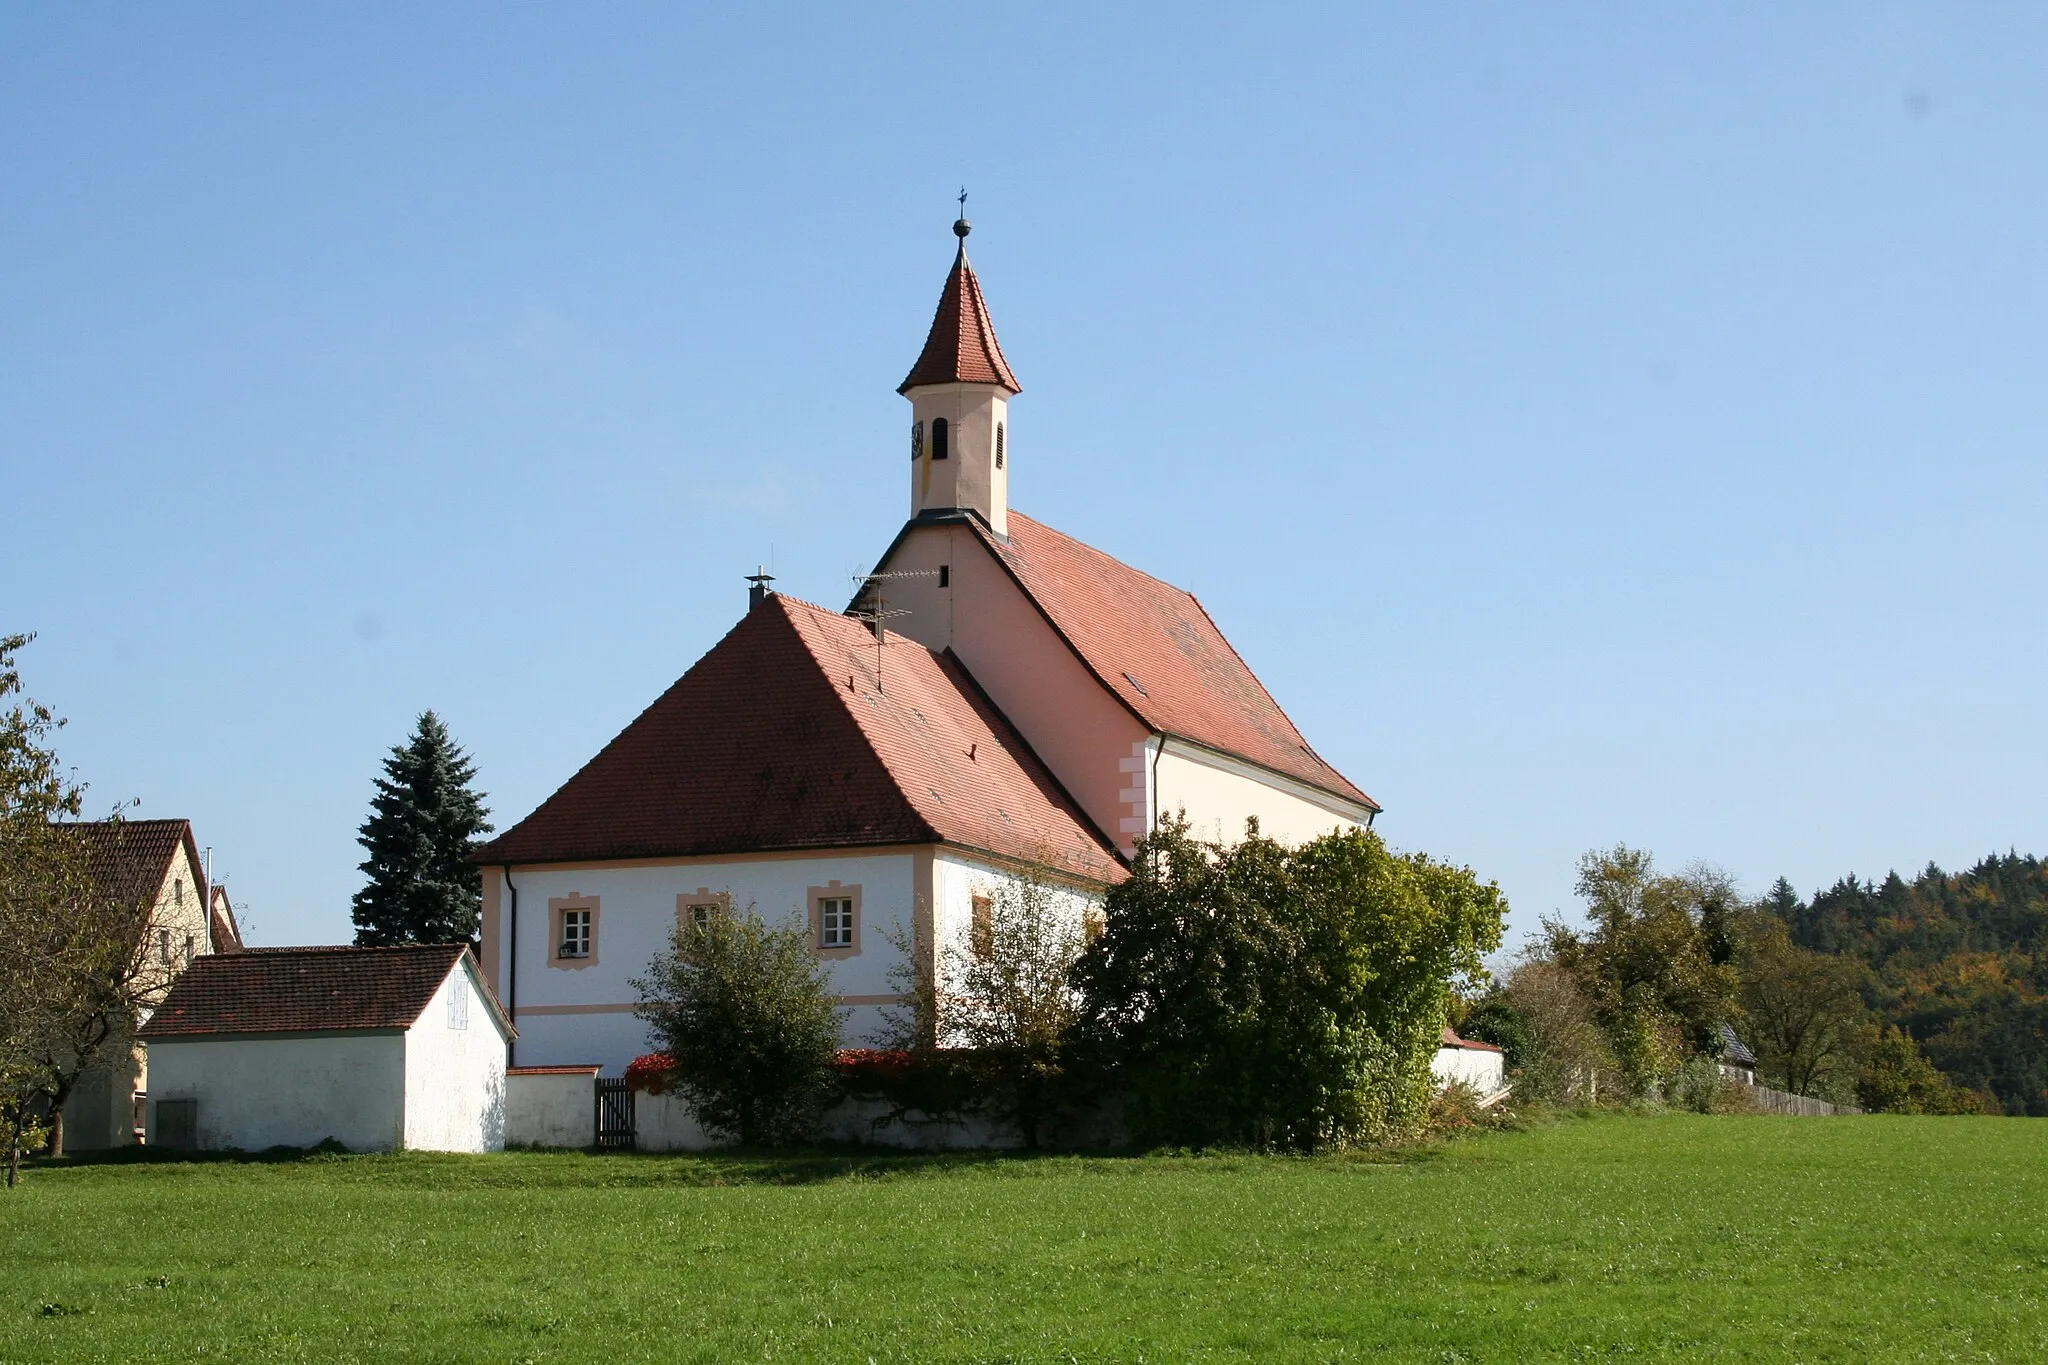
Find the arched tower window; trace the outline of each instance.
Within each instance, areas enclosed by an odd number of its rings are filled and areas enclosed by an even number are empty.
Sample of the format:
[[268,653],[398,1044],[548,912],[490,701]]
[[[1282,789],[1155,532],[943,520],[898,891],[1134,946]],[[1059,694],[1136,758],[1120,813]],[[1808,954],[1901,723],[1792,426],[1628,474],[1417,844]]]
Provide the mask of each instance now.
[[949,459],[949,422],[943,418],[936,418],[932,420],[931,441],[931,459],[936,460]]
[[1003,469],[1005,461],[1005,423],[998,422],[996,426],[995,451],[995,458],[994,462],[997,469]]

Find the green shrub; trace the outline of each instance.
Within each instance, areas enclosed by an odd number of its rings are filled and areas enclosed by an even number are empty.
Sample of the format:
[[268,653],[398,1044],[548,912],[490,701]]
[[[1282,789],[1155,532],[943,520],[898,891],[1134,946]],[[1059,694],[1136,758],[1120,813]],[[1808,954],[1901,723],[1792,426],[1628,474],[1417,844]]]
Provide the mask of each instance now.
[[631,981],[642,997],[636,1010],[675,1065],[675,1083],[707,1130],[753,1145],[806,1138],[835,1092],[834,1069],[843,1014],[801,925],[769,926],[749,909],[677,927],[669,951],[656,957],[646,977]]
[[1107,895],[1105,925],[1073,972],[1084,1003],[1082,1035],[1122,1080],[1130,1135],[1143,1145],[1246,1146],[1312,1150],[1409,1136],[1420,1128],[1434,1084],[1430,1070],[1456,976],[1478,977],[1481,955],[1498,945],[1505,904],[1496,887],[1424,856],[1394,854],[1370,831],[1339,832],[1292,850],[1259,835],[1253,821],[1243,842],[1230,846],[1192,839],[1183,820],[1170,820],[1140,845],[1131,877]]

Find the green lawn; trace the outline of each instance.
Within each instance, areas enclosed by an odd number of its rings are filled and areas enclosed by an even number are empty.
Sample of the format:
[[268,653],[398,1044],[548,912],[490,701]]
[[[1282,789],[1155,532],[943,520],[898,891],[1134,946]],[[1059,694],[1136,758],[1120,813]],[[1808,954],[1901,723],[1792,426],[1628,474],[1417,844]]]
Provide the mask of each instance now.
[[51,1166],[0,1203],[0,1361],[259,1359],[332,1361],[921,1360],[1058,1361],[1290,1360],[1513,1361],[1559,1359],[2048,1360],[2048,1123],[2001,1119],[1666,1117],[1584,1119],[1478,1138],[1402,1162],[1244,1158],[680,1158],[533,1154]]

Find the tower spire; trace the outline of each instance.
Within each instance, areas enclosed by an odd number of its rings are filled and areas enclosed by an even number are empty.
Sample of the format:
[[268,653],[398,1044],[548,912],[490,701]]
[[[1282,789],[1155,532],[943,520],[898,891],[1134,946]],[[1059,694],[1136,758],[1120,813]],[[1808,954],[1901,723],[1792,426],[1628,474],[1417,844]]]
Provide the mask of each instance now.
[[1007,404],[1022,389],[1002,354],[979,282],[965,251],[971,225],[964,216],[965,188],[959,198],[962,215],[952,226],[959,245],[921,354],[897,391],[913,403],[911,515],[963,511],[973,514],[999,535],[1007,535]]

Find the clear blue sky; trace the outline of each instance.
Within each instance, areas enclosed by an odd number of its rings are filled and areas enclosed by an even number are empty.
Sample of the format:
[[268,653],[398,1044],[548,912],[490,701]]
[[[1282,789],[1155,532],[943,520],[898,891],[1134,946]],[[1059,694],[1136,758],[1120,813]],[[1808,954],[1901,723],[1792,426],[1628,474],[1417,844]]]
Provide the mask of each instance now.
[[190,816],[263,943],[346,940],[360,824],[381,757],[432,706],[474,753],[501,826],[529,811],[730,627],[757,560],[800,596],[837,604],[906,515],[902,378],[950,261],[954,192],[969,186],[975,258],[1024,394],[1013,407],[1015,502],[1034,515],[1197,593],[1322,752],[1384,803],[1390,839],[1472,865],[1508,891],[1519,931],[1570,907],[1575,857],[1616,840],[1726,867],[1752,889],[2048,847],[2044,507],[2048,507],[2048,9],[2037,5],[1103,7],[22,5],[0,5],[0,627],[41,633],[23,660],[32,691],[72,718],[62,746],[100,805],[139,796],[141,816]]

